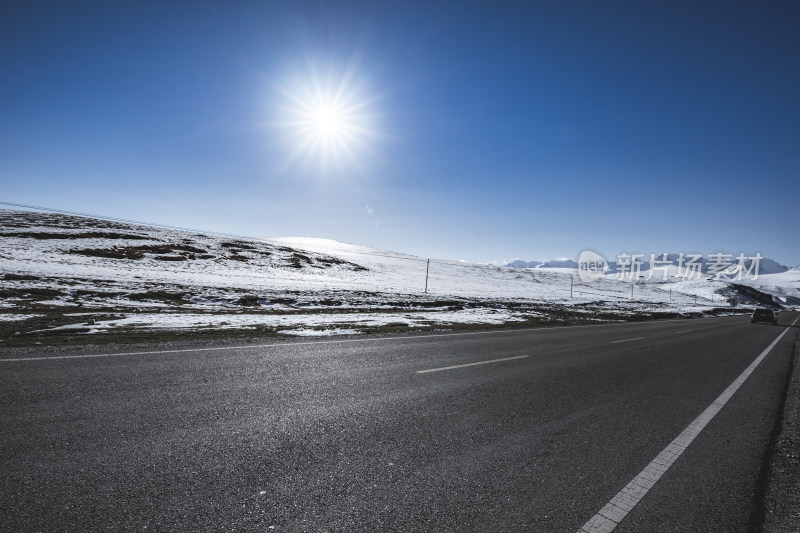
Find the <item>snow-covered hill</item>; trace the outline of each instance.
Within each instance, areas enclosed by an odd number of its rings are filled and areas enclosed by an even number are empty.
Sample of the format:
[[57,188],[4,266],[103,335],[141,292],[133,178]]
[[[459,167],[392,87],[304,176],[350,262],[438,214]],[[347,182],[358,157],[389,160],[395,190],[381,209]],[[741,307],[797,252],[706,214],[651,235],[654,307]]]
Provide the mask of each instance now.
[[[0,219],[0,338],[51,333],[92,333],[167,328],[255,328],[267,333],[309,334],[356,333],[369,330],[393,331],[406,329],[454,327],[460,324],[538,324],[579,320],[616,319],[645,314],[707,311],[727,304],[726,298],[736,295],[726,283],[705,281],[635,284],[631,298],[631,284],[608,278],[581,285],[574,270],[544,267],[528,270],[424,258],[321,239],[289,238],[265,240],[240,238],[56,214],[1,210]],[[760,277],[770,293],[794,299],[800,270]]]

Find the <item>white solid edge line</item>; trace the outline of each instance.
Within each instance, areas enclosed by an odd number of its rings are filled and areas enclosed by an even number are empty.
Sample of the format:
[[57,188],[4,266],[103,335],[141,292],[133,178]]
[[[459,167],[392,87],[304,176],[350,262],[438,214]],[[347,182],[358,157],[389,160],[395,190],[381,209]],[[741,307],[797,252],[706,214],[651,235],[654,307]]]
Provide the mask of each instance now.
[[[295,342],[281,342],[266,344],[178,349],[111,353],[70,355],[14,358],[0,358],[0,363],[9,362],[95,358],[142,355],[151,355],[208,351],[219,351],[241,349],[266,348],[280,346],[317,345],[343,343],[393,341],[394,340],[411,340],[423,338],[493,334],[521,332],[533,332],[564,329],[584,328],[664,323],[673,322],[682,322],[688,319],[669,319],[664,320],[594,324],[588,324],[569,326],[552,326],[537,328],[532,328],[451,333],[446,333],[380,338],[376,337],[355,339],[345,339],[321,341]],[[706,317],[692,320],[721,319],[735,317],[735,315],[720,317]]]
[[758,356],[731,384],[650,463],[585,524],[576,533],[607,533],[613,531],[655,484],[725,405],[771,350],[800,318],[799,316],[764,350]]
[[527,355],[521,355],[519,356],[514,356],[490,360],[481,361],[469,363],[437,368],[416,371],[416,373],[422,374],[423,373],[428,373],[442,371],[473,366],[500,362],[526,358],[530,357]]

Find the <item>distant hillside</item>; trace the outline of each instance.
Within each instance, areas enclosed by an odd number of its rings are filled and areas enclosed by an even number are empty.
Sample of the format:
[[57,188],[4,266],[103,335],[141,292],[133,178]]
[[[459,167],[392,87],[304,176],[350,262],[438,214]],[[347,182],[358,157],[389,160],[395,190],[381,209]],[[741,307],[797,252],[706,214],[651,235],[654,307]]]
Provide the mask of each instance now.
[[632,284],[609,278],[583,284],[568,269],[578,266],[571,260],[549,261],[524,270],[427,258],[322,239],[304,238],[255,239],[57,214],[0,210],[0,342],[13,342],[16,337],[59,335],[126,334],[137,335],[142,331],[192,331],[251,330],[266,334],[310,335],[423,330],[481,325],[528,325],[705,313],[721,306],[728,309],[730,298],[742,305],[792,306],[799,302],[800,269],[760,277],[757,284],[746,282],[747,288],[734,288],[724,281],[693,280],[655,281]]
[[505,265],[506,267],[519,268],[577,268],[578,266],[577,262],[564,258],[562,259],[552,260],[544,262],[534,261],[528,261],[516,260]]
[[537,261],[530,261],[528,262],[520,260],[516,260],[503,266],[517,268],[536,268],[544,263]]

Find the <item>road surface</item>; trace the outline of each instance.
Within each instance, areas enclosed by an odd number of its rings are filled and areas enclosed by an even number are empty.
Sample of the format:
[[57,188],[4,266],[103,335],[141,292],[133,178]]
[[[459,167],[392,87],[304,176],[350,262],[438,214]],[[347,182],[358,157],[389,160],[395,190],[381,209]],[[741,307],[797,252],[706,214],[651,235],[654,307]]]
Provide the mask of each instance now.
[[[615,526],[617,532],[747,531],[757,518],[764,460],[779,413],[798,327],[798,313],[781,313],[779,326],[751,324],[745,316],[703,319],[412,336],[264,342],[255,346],[217,346],[137,353],[95,351],[27,354],[24,359],[0,352],[1,457],[2,461],[0,529],[4,531],[433,531],[576,532],[588,524],[625,487],[643,473],[710,406],[717,410],[678,452],[671,465]],[[714,403],[760,355],[764,357],[726,401]]]

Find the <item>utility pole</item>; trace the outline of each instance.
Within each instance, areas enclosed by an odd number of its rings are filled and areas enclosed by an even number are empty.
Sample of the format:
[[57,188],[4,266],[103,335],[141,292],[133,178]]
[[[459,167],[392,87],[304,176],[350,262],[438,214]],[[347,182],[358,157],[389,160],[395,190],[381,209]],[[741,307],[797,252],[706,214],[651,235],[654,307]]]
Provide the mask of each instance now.
[[694,297],[694,304],[696,307],[697,303],[697,294],[695,294]]
[[425,293],[427,293],[428,287],[428,279],[429,269],[430,259],[427,259],[426,268],[425,290]]
[[572,275],[570,275],[571,280],[570,283],[570,298],[573,298],[573,288],[574,276]]
[[672,302],[672,291],[673,290],[669,289],[669,301]]
[[632,280],[631,285],[631,299],[633,299],[634,295],[634,283]]

